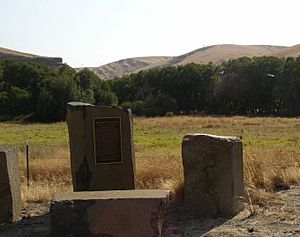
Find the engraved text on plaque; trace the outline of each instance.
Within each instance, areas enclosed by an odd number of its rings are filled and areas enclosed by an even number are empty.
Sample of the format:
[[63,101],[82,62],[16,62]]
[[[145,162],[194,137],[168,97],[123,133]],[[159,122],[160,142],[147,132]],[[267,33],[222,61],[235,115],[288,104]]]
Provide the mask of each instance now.
[[117,117],[108,118],[104,117],[105,118],[94,118],[94,148],[95,160],[96,164],[118,162],[122,162],[121,134],[121,118]]

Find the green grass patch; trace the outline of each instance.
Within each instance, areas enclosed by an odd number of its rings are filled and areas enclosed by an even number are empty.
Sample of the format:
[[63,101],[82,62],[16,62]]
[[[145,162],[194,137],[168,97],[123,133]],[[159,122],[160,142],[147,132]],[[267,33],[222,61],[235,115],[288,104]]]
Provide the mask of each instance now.
[[[238,136],[242,138],[245,149],[259,147],[265,148],[296,147],[300,147],[300,118],[258,118],[236,117],[196,117],[180,116],[182,117],[160,118],[134,118],[134,135],[135,147],[139,149],[147,149],[180,150],[182,139],[187,134],[198,133],[202,133],[231,136]],[[0,125],[0,146],[23,146],[28,138],[30,145],[41,145],[45,146],[50,145],[68,146],[68,132],[66,122],[47,124],[29,124],[2,122]]]
[[25,144],[25,141],[28,140],[30,144],[36,144],[34,145],[40,144],[47,145],[54,144],[58,145],[59,144],[68,144],[68,136],[67,127],[66,123],[40,124],[30,124],[10,123],[4,122],[6,123],[0,123],[0,146],[7,145],[20,145]]

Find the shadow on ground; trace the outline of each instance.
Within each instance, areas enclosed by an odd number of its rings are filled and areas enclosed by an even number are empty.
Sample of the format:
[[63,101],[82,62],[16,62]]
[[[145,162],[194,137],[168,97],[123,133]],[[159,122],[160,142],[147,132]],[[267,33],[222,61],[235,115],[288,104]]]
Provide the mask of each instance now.
[[[271,236],[275,237],[290,236],[300,236],[300,186],[293,186],[289,189],[276,193],[277,197],[273,202],[264,207],[257,207],[257,214],[251,215],[247,209],[241,212],[233,218],[215,217],[217,218],[201,217],[197,217],[189,215],[180,204],[171,203],[166,220],[166,225],[163,237],[215,237],[222,236],[231,237],[235,236],[242,237],[254,236],[259,237]],[[50,224],[49,203],[30,203],[23,211],[23,220],[17,223],[9,225],[0,225],[0,237],[40,237],[49,236]]]
[[41,216],[37,216],[25,218],[18,222],[13,224],[4,224],[0,225],[0,237],[42,237],[49,236],[50,224],[50,217],[49,213],[45,213],[47,214],[42,214]]
[[[229,219],[220,217],[216,218],[190,216],[185,212],[183,207],[179,204],[171,204],[168,213],[166,220],[166,226],[164,232],[163,237],[179,237],[183,236],[198,237],[203,235],[211,230],[216,227],[221,225]],[[17,223],[11,224],[4,224],[0,225],[0,237],[40,237],[49,236],[50,232],[50,221],[49,204],[32,204],[23,210],[23,219]]]
[[176,204],[171,204],[169,210],[166,222],[165,232],[163,236],[166,237],[179,237],[183,236],[188,237],[196,237],[203,236],[211,230],[217,227],[223,225],[227,221],[231,219],[226,217],[213,217],[215,218],[210,217],[198,216],[191,215],[185,211],[183,205],[178,203]]

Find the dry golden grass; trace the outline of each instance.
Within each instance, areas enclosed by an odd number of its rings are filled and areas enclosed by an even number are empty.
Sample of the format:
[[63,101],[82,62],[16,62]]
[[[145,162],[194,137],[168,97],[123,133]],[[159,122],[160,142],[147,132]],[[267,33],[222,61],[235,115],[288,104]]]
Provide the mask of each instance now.
[[[178,116],[165,118],[146,118],[140,117],[134,119],[134,129],[136,157],[136,180],[137,188],[167,188],[171,190],[173,200],[181,200],[183,195],[183,170],[181,158],[181,142],[184,135],[190,133],[204,133],[222,135],[233,135],[242,137],[244,146],[244,172],[247,194],[245,198],[252,207],[256,205],[267,205],[274,202],[274,191],[287,188],[291,185],[300,184],[300,118],[250,118],[237,116],[233,117],[196,117]],[[22,189],[22,197],[25,202],[38,202],[50,200],[53,192],[72,190],[69,157],[68,145],[64,143],[54,146],[38,144],[30,146],[30,189],[26,186],[24,149],[20,149],[19,156],[19,164],[21,173]],[[50,144],[55,140],[63,141],[67,139],[67,133],[61,138],[61,131],[65,131],[65,123],[60,123],[56,125],[51,125],[53,129],[60,131],[57,139],[49,140],[46,144]],[[42,132],[46,128],[43,124]],[[50,137],[55,138],[54,134]],[[4,125],[0,123],[0,127]]]
[[268,191],[276,191],[287,188],[291,185],[300,184],[300,152],[299,148],[277,148],[271,149],[253,148],[244,152],[244,174],[247,182],[255,187]]
[[69,150],[66,146],[36,145],[34,146],[29,146],[30,156],[29,164],[30,168],[29,173],[30,177],[29,184],[29,189],[27,185],[26,167],[25,152],[23,148],[19,152],[18,157],[22,157],[22,159],[19,159],[19,165],[21,184],[21,189],[22,199],[23,203],[28,202],[42,202],[51,200],[52,196],[54,192],[71,191],[72,189],[69,154]]
[[181,159],[180,155],[176,152],[169,152],[154,150],[155,151],[149,150],[151,151],[136,152],[136,163],[137,171],[136,184],[137,188],[142,189],[151,189],[160,188],[169,189],[171,192],[171,198],[178,201],[183,198],[183,168],[181,163]]

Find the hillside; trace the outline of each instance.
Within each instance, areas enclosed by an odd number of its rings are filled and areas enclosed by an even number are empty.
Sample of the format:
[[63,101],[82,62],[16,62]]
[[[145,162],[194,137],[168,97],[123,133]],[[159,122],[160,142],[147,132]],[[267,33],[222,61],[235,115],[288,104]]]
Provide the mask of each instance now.
[[273,56],[282,57],[298,57],[300,54],[300,44],[297,45],[283,49],[273,54]]
[[219,64],[229,59],[237,58],[245,56],[249,57],[260,56],[277,56],[283,57],[293,55],[297,55],[298,51],[300,54],[300,45],[291,47],[262,45],[243,45],[224,44],[220,45],[215,45],[201,48],[185,54],[175,57],[155,57],[133,58],[122,60],[91,69],[102,78],[109,79],[131,73],[137,72],[141,70],[147,70],[154,67],[161,67],[173,65],[183,65],[189,63],[203,63],[205,64],[211,62],[217,64]]
[[[286,49],[286,47],[280,46],[254,45],[241,45],[225,44],[220,45],[215,45],[202,48],[193,51],[179,56],[175,57],[168,61],[159,65],[154,65],[160,67],[167,66],[171,66],[184,65],[189,63],[193,63],[206,64],[210,62],[216,64],[220,64],[225,61],[232,59],[247,56],[245,57],[264,56],[270,56],[282,50]],[[147,70],[151,68],[151,64],[150,66],[142,68],[142,70]]]
[[0,60],[7,59],[13,59],[18,61],[31,62],[36,62],[46,64],[46,65],[56,67],[61,65],[62,63],[62,58],[56,57],[47,57],[30,54],[16,51],[0,47]]
[[124,74],[131,73],[135,71],[138,71],[144,68],[149,66],[152,67],[157,64],[159,65],[167,62],[173,58],[171,57],[139,57],[135,58],[131,58],[125,59],[107,64],[102,66],[93,68],[88,68],[93,71],[99,76],[102,78],[106,79],[110,79],[116,77],[123,76]]
[[[158,67],[182,65],[189,63],[202,63],[206,64],[210,62],[217,64],[219,64],[227,60],[247,56],[245,57],[264,56],[289,57],[296,57],[300,55],[300,44],[290,47],[263,45],[244,45],[223,44],[219,45],[214,45],[201,48],[182,55],[172,57],[170,56],[142,57],[129,58],[106,64],[99,67],[90,67],[89,69],[96,73],[100,77],[104,79],[111,79],[132,73],[135,73],[141,70],[148,70],[154,67]],[[14,59],[18,61],[28,61],[43,63],[47,65],[56,67],[62,65],[62,58],[56,57],[45,57],[16,51],[0,47],[0,59]],[[79,72],[82,68],[76,68]]]
[[175,62],[171,62],[172,65],[183,65],[189,63],[201,63],[206,64],[212,62],[216,64],[219,64],[230,59],[237,58],[245,56],[247,57],[262,56],[269,56],[281,50],[286,48],[278,46],[256,45],[237,45],[225,44],[223,45],[217,45],[199,49],[178,57],[177,56]]

